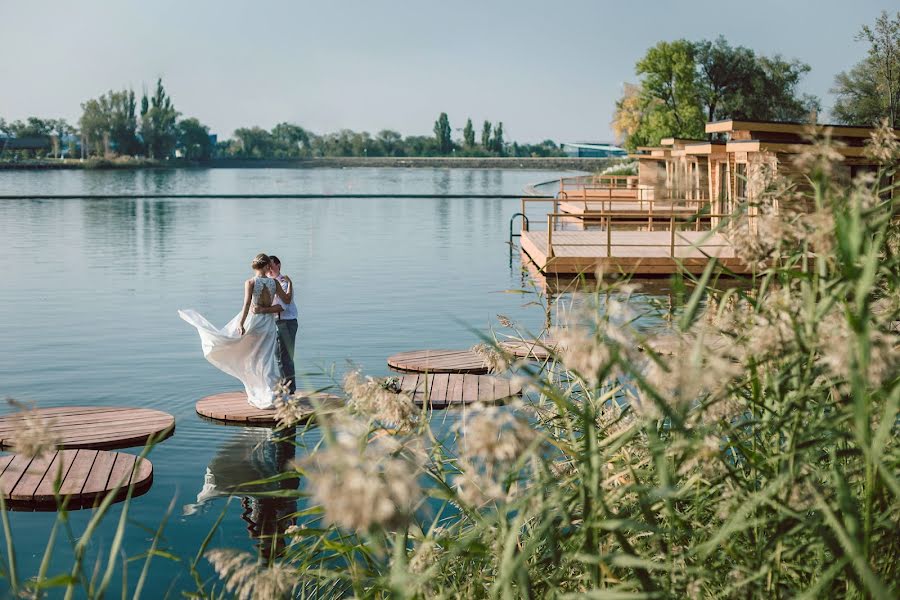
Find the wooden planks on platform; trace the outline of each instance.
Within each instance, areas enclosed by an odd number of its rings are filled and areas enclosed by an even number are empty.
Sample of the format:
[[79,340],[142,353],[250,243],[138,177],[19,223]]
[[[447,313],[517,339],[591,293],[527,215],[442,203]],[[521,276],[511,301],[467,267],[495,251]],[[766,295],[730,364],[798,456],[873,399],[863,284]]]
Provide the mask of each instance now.
[[398,353],[391,356],[387,360],[389,367],[398,371],[407,372],[454,373],[467,373],[482,374],[487,373],[489,369],[485,364],[483,358],[470,349],[460,350],[426,349]]
[[150,409],[136,408],[75,406],[37,409],[17,412],[0,417],[0,447],[7,448],[12,446],[17,431],[31,419],[41,421],[60,448],[78,448],[107,449],[143,446],[151,436],[157,441],[167,438],[174,432],[175,420],[173,416],[164,412]]
[[9,507],[18,510],[57,510],[57,501],[54,492],[58,487],[60,497],[69,498],[65,506],[70,509],[82,508],[95,505],[113,491],[117,494],[116,501],[125,499],[129,486],[133,487],[132,497],[138,496],[148,491],[153,479],[153,467],[149,461],[132,454],[88,449],[55,450],[39,457],[11,454],[0,457],[0,491]]
[[[198,401],[195,406],[196,412],[202,416],[219,421],[243,424],[273,425],[277,423],[275,409],[259,409],[249,404],[246,393],[242,391],[233,391],[208,396]],[[343,402],[338,396],[327,394],[315,394],[318,400],[324,402]],[[309,399],[301,398],[300,403],[308,408],[307,418],[312,417],[314,413],[313,405]]]
[[506,378],[475,374],[442,373],[432,374],[428,373],[401,375],[400,388],[409,395],[417,405],[427,404],[433,408],[444,408],[480,402],[495,403],[521,394],[522,390],[521,386]]
[[502,349],[519,358],[526,358],[541,361],[547,361],[551,356],[551,351],[555,346],[555,342],[550,338],[511,340],[502,342],[499,344]]
[[523,231],[521,235],[521,248],[543,273],[592,273],[601,267],[607,273],[625,273],[637,275],[659,275],[675,273],[681,270],[700,274],[708,263],[710,257],[717,257],[719,264],[737,273],[746,273],[750,271],[748,265],[738,258],[732,245],[720,234],[707,231],[694,232],[686,231],[676,233],[673,247],[670,231],[611,231],[608,238],[605,231],[554,231],[552,236],[553,252],[551,257],[547,231]]

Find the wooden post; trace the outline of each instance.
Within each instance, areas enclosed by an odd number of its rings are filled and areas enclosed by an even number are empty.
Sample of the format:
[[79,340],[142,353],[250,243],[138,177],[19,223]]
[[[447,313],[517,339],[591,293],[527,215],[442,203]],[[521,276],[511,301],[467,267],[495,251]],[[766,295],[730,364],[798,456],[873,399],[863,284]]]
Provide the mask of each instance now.
[[606,219],[607,219],[606,225],[607,235],[607,258],[611,258],[611,216],[607,215]]
[[554,253],[553,250],[552,239],[552,235],[554,218],[554,214],[550,214],[548,217],[548,259],[553,257]]
[[674,212],[670,216],[670,256],[674,259],[675,237],[675,232],[674,225],[675,227]]

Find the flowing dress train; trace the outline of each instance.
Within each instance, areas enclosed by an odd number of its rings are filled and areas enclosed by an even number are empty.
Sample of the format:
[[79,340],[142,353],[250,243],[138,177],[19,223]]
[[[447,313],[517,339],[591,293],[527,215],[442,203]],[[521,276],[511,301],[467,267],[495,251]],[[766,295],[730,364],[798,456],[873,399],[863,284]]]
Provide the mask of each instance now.
[[[217,329],[204,317],[192,309],[178,310],[179,317],[196,328],[200,336],[204,356],[212,364],[224,372],[240,380],[243,384],[250,404],[261,409],[269,409],[274,407],[275,389],[282,376],[277,360],[277,328],[275,314],[255,314],[251,311],[246,318],[244,335],[239,335],[240,313],[221,329]],[[275,280],[267,277],[258,277],[253,280],[252,304],[256,305],[265,289],[271,299],[275,296]]]

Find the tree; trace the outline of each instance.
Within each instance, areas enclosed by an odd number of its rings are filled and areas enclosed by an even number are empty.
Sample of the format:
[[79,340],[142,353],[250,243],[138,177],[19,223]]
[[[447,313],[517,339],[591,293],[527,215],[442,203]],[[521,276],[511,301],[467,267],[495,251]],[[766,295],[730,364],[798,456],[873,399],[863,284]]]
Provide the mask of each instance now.
[[101,105],[108,116],[109,140],[115,152],[121,155],[133,155],[140,152],[140,144],[137,137],[137,125],[135,93],[131,90],[123,90],[119,92],[110,91],[107,95],[101,97]]
[[485,120],[483,124],[481,136],[481,144],[485,151],[490,151],[491,145],[491,137],[492,127],[490,121]]
[[464,146],[469,149],[475,146],[475,134],[471,118],[468,118],[465,126],[463,132],[463,136]]
[[856,37],[857,41],[865,41],[869,43],[868,56],[851,69],[849,73],[842,72],[836,77],[835,86],[831,91],[838,96],[833,111],[838,122],[856,125],[870,125],[883,118],[887,119],[892,127],[900,127],[900,11],[893,18],[883,10],[872,27],[864,26]]
[[490,142],[490,150],[503,157],[505,153],[505,144],[503,135],[503,125],[501,121],[493,128],[493,135]]
[[276,146],[276,155],[280,158],[293,158],[311,155],[310,137],[307,131],[301,126],[285,122],[275,126],[272,130],[272,134],[273,140]]
[[176,145],[182,152],[182,154],[186,159],[199,161],[208,160],[211,156],[213,150],[209,132],[209,128],[200,123],[198,119],[194,118],[189,118],[179,121],[177,128],[177,136]]
[[64,118],[47,120],[50,127],[54,150],[54,156],[58,155],[61,158],[63,154],[63,145],[66,137],[75,133],[76,132],[75,128],[68,123]]
[[82,114],[79,120],[79,127],[81,131],[83,152],[87,155],[104,154],[109,153],[109,114],[104,108],[99,99],[91,99],[81,104]]
[[170,157],[175,148],[177,137],[177,119],[180,113],[175,110],[170,97],[166,93],[160,77],[159,77],[154,95],[150,98],[145,91],[141,103],[141,132],[148,155],[152,158],[163,159]]
[[253,127],[251,128],[240,128],[234,131],[234,135],[237,141],[237,147],[235,153],[240,156],[251,158],[268,158],[272,156],[276,145],[272,136],[268,131],[259,127]]
[[819,109],[818,98],[797,92],[800,80],[810,69],[809,65],[795,60],[787,60],[777,55],[773,57],[758,56],[748,48],[730,46],[724,38],[720,37],[714,41],[691,42],[683,39],[672,42],[661,42],[648,50],[636,65],[636,72],[641,78],[640,84],[626,84],[623,95],[617,103],[612,126],[629,150],[641,145],[656,145],[663,137],[700,138],[705,134],[704,122],[730,118],[753,120],[799,121],[807,119],[810,113]]
[[380,145],[383,155],[388,156],[403,156],[404,154],[402,135],[399,132],[391,130],[381,130],[376,136],[376,142]]
[[451,135],[452,133],[448,117],[446,113],[442,112],[439,117],[434,126],[435,139],[436,139],[440,154],[449,154],[453,146]]

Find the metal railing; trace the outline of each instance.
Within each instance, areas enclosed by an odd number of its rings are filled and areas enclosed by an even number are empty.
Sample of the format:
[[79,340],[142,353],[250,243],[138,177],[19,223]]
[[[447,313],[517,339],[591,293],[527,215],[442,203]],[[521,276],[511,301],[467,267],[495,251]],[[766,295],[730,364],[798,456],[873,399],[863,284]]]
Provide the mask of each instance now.
[[634,175],[625,176],[623,175],[586,175],[582,176],[566,177],[560,179],[560,191],[564,191],[567,186],[578,186],[582,185],[601,186],[624,188],[636,188],[638,184],[638,176]]
[[[614,218],[625,216],[632,217],[634,215],[614,212],[609,212],[602,215],[605,220],[605,244],[568,242],[559,243],[558,246],[578,246],[605,247],[607,259],[612,257],[612,247],[638,247],[643,248],[654,247],[669,248],[669,258],[675,258],[675,248],[698,248],[696,243],[681,237],[687,244],[676,244],[677,225],[693,222],[697,219],[676,213],[669,213],[667,221],[670,234],[668,244],[651,243],[647,242],[635,243],[629,243],[618,241],[613,243],[612,226]],[[569,219],[573,217],[566,213],[548,213],[547,218],[548,250],[548,258],[555,256],[554,250],[553,233],[560,219]],[[703,243],[702,247],[707,248],[730,247],[729,243],[715,244],[709,244]],[[654,216],[657,222],[666,222],[662,214],[658,214]],[[707,215],[711,217],[729,217],[733,215],[717,214]],[[715,231],[709,230],[710,235],[714,235]]]

